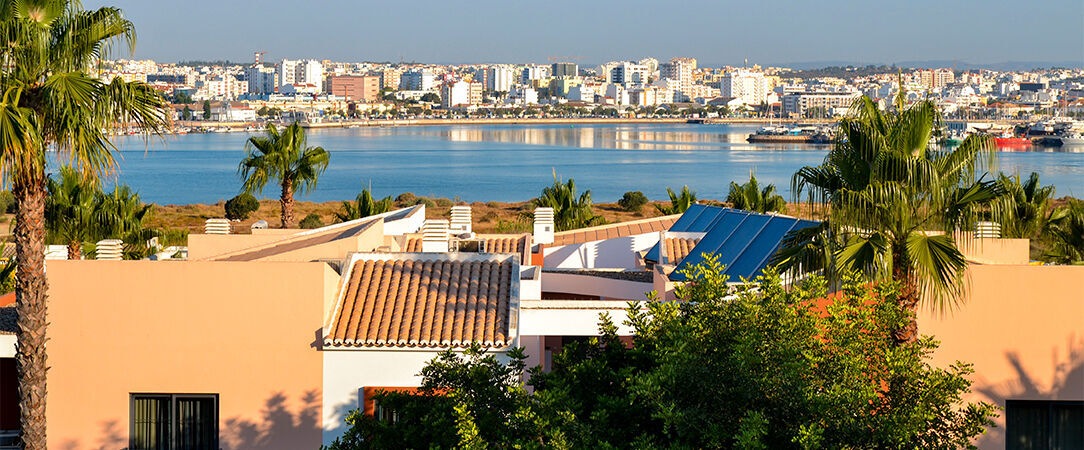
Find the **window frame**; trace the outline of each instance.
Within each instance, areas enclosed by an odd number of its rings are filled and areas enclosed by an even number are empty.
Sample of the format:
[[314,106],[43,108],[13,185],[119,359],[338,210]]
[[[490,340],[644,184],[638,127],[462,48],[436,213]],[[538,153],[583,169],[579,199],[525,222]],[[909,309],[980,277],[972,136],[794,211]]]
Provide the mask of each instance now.
[[179,399],[210,399],[212,403],[214,436],[213,448],[218,448],[220,444],[219,411],[219,393],[180,393],[146,392],[130,392],[129,397],[129,448],[135,448],[135,405],[137,397],[142,398],[166,398],[169,402],[170,431],[168,449],[176,448],[176,439],[179,429],[177,414],[177,403]]
[[[1041,443],[1044,448],[1051,448],[1055,438],[1055,426],[1053,414],[1055,407],[1061,406],[1080,407],[1084,408],[1084,401],[1076,400],[1035,400],[1007,399],[1004,407],[1005,417],[1005,444],[1006,448],[1016,448],[1011,446],[1010,437],[1012,436],[1009,429],[1010,421],[1010,407],[1039,407],[1045,409],[1046,435],[1047,442]],[[1019,429],[1015,432],[1019,435]]]

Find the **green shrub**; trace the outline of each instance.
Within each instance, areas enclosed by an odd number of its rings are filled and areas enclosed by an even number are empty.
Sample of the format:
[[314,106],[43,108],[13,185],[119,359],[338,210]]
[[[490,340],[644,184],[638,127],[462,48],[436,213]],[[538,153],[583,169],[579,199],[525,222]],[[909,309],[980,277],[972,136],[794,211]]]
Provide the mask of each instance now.
[[395,202],[403,204],[411,204],[409,205],[417,204],[416,201],[417,197],[413,193],[409,192],[404,192],[395,198]]
[[317,213],[311,213],[305,217],[299,222],[299,227],[303,229],[311,229],[323,227],[324,225],[321,218]]
[[15,213],[16,204],[15,199],[11,191],[2,191],[0,194],[0,213],[7,213],[11,214]]
[[490,211],[480,217],[479,221],[483,223],[488,223],[498,219],[499,217],[497,213]]
[[436,205],[437,206],[443,208],[450,208],[455,203],[451,200],[446,198],[438,198],[434,200]]
[[490,201],[485,204],[485,205],[491,208],[500,208],[501,205],[498,202],[494,201]]
[[424,204],[427,208],[431,208],[436,206],[435,202],[425,197],[418,197],[413,201],[413,205]]
[[623,194],[622,198],[617,202],[625,211],[632,212],[639,212],[643,206],[648,203],[649,199],[640,191],[630,191]]
[[242,193],[225,202],[224,207],[226,218],[233,220],[244,220],[248,218],[251,213],[259,210],[259,202],[255,197],[247,193]]

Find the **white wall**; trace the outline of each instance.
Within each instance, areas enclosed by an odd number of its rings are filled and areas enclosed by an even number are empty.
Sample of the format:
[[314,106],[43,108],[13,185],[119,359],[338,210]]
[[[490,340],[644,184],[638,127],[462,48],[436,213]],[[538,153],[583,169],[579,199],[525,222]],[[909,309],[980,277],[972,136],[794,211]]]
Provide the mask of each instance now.
[[596,296],[606,299],[645,300],[647,292],[653,290],[653,282],[641,282],[572,273],[548,272],[543,274],[542,285],[542,292],[550,292]]
[[570,245],[548,247],[544,249],[544,268],[602,268],[637,269],[637,262],[636,253],[651,248],[659,241],[659,232],[652,232],[627,237],[617,238]]
[[599,332],[599,319],[601,313],[607,313],[618,328],[618,335],[632,335],[633,329],[625,324],[628,318],[626,309],[629,303],[621,301],[545,300],[539,301],[521,301],[520,320],[521,341],[526,345],[534,341],[529,336],[597,336]]
[[[328,445],[346,431],[347,426],[344,420],[351,410],[362,408],[362,392],[365,387],[419,387],[422,381],[420,374],[423,367],[438,354],[439,350],[355,350],[324,350],[323,355],[323,406],[322,410],[323,424],[322,440],[324,445]],[[499,359],[504,361],[504,352],[499,352]]]

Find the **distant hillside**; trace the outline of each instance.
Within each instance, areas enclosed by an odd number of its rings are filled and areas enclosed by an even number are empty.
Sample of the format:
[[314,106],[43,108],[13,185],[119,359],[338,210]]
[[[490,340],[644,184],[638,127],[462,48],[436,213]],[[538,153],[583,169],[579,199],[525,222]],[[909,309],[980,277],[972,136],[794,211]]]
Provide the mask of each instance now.
[[926,60],[924,61],[903,61],[892,63],[879,63],[873,64],[866,62],[844,61],[829,61],[797,62],[777,64],[770,64],[770,66],[787,67],[801,71],[813,72],[828,69],[852,67],[857,68],[892,66],[903,68],[954,68],[958,70],[985,69],[999,71],[1023,71],[1056,67],[1067,68],[1084,68],[1084,61],[1011,61],[996,63],[990,63],[974,64],[963,61],[943,60]]

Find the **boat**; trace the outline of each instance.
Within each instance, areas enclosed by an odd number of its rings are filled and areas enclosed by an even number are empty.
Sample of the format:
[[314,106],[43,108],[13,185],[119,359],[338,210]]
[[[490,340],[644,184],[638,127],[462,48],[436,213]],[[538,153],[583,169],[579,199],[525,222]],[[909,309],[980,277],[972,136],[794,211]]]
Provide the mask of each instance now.
[[747,142],[754,143],[803,143],[824,144],[833,142],[830,134],[816,127],[808,126],[804,127],[798,126],[790,128],[781,126],[769,126],[760,129],[755,133],[748,135]]
[[1007,132],[995,137],[995,142],[997,146],[1014,146],[1031,145],[1033,141],[1029,138],[1024,136],[1018,136]]
[[1084,145],[1084,135],[1080,134],[1072,134],[1066,135],[1058,136],[1063,146],[1074,145]]

